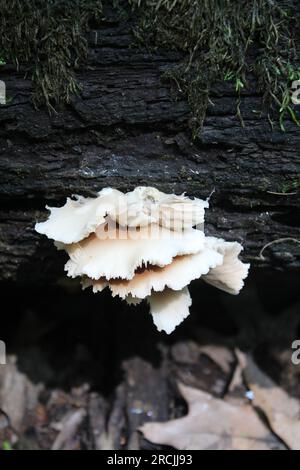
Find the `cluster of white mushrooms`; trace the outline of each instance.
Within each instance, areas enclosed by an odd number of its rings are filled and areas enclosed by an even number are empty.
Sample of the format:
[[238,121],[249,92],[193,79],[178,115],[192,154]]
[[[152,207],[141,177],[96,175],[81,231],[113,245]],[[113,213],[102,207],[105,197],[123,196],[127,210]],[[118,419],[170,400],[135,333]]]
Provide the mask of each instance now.
[[242,262],[237,258],[243,246],[236,242],[227,242],[222,239],[205,236],[203,228],[204,224],[204,212],[208,205],[208,201],[163,193],[152,187],[138,187],[133,191],[125,194],[112,188],[104,188],[94,199],[77,196],[73,199],[68,198],[66,204],[59,208],[48,208],[51,212],[47,221],[36,224],[35,229],[54,241],[58,249],[64,249],[70,257],[65,267],[68,277],[80,277],[83,288],[91,286],[94,292],[100,292],[108,286],[113,296],[118,296],[130,304],[138,304],[145,298],[149,303],[154,322],[159,331],[163,330],[169,334],[188,316],[191,302],[188,286],[192,280],[200,278],[212,285],[232,294],[237,294],[243,286],[243,279],[247,276],[249,265]]

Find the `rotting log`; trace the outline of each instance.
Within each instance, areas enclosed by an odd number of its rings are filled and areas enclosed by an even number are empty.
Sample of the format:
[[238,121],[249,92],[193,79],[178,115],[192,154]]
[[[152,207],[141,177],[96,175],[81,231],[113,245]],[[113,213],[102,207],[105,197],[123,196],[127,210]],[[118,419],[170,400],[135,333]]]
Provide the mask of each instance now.
[[[296,269],[300,267],[300,224],[299,196],[300,176],[300,131],[293,123],[286,123],[286,132],[270,128],[267,117],[257,115],[253,110],[259,109],[261,97],[254,84],[242,93],[241,106],[245,127],[242,127],[236,115],[236,98],[234,90],[230,85],[216,85],[204,124],[197,138],[193,140],[189,126],[190,112],[184,97],[174,96],[169,84],[162,77],[164,71],[180,60],[180,55],[172,50],[151,52],[133,45],[130,24],[107,17],[100,31],[90,31],[88,63],[78,71],[78,78],[83,90],[80,96],[74,96],[70,104],[52,116],[44,109],[35,110],[31,102],[32,81],[25,79],[21,68],[17,73],[10,64],[1,69],[1,78],[6,84],[8,104],[0,106],[0,280],[16,280],[34,282],[47,282],[62,274],[62,254],[58,255],[50,242],[34,232],[33,228],[36,221],[45,218],[44,205],[60,205],[72,194],[93,195],[103,187],[111,186],[127,191],[138,185],[151,185],[163,190],[206,198],[215,190],[211,198],[211,207],[206,216],[206,232],[231,240],[237,240],[244,245],[243,259],[251,261],[254,266],[284,269]],[[287,240],[268,247],[260,258],[259,253],[265,245],[279,239]]]

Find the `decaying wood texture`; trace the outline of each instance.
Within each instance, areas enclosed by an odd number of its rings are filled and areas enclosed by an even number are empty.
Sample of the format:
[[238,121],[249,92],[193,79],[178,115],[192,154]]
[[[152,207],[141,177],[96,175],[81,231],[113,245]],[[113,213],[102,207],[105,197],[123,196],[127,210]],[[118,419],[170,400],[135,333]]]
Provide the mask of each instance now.
[[264,253],[264,260],[258,254],[265,244],[278,239],[300,239],[299,213],[300,131],[295,125],[287,123],[285,132],[271,129],[267,118],[260,117],[252,111],[260,108],[260,96],[254,85],[243,93],[241,109],[245,123],[244,129],[236,116],[236,96],[232,88],[221,85],[215,87],[204,126],[197,139],[192,140],[189,125],[189,108],[184,98],[173,94],[169,83],[162,78],[163,72],[179,60],[178,53],[167,51],[150,52],[134,45],[129,24],[118,21],[112,16],[99,31],[90,31],[88,63],[77,74],[84,90],[65,109],[50,116],[45,109],[35,110],[30,102],[31,84],[22,71],[16,72],[9,64],[1,70],[1,79],[6,82],[8,104],[0,107],[0,278],[34,282],[47,282],[62,272],[62,261],[53,248],[51,243],[33,232],[34,222],[45,218],[44,205],[61,205],[67,196],[74,194],[93,195],[103,187],[112,186],[122,190],[131,189],[138,185],[151,185],[164,190],[206,198],[215,189],[207,216],[206,232],[244,243],[245,248],[243,259],[252,261],[253,265],[289,269],[300,268],[300,244],[291,240],[271,245]]

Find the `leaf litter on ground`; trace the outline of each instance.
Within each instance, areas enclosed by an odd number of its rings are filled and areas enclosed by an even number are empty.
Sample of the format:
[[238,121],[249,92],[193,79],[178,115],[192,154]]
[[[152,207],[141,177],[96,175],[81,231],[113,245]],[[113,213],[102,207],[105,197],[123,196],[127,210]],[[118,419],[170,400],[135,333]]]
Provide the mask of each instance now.
[[[188,404],[188,414],[184,417],[160,423],[154,422],[144,424],[140,429],[146,439],[156,444],[168,445],[181,450],[221,449],[226,450],[241,450],[300,449],[300,402],[289,395],[257,366],[251,356],[236,349],[236,365],[224,398],[216,398],[209,393],[178,383],[179,392]],[[217,362],[220,354],[210,354]],[[233,395],[237,391],[241,394],[238,398]]]

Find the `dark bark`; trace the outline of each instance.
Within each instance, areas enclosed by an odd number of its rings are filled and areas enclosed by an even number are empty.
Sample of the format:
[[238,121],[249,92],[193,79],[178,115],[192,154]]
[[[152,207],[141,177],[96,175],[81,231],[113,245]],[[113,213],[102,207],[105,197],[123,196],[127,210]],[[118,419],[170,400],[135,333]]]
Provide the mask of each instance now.
[[[7,65],[0,78],[6,82],[9,104],[0,108],[0,203],[2,207],[0,222],[0,253],[1,279],[14,279],[36,282],[53,280],[62,269],[62,255],[55,252],[51,242],[36,234],[33,229],[35,221],[45,218],[44,205],[62,204],[67,196],[74,194],[93,195],[103,187],[112,186],[122,190],[131,189],[138,185],[151,185],[163,190],[206,198],[215,189],[207,216],[206,231],[211,234],[242,242],[245,247],[243,258],[258,266],[292,269],[300,267],[299,244],[291,241],[274,244],[264,252],[265,260],[257,256],[265,244],[281,238],[300,239],[299,212],[299,192],[294,188],[300,181],[300,133],[298,128],[290,123],[286,124],[286,132],[271,129],[266,117],[259,117],[252,111],[259,108],[261,99],[254,85],[243,94],[241,108],[245,124],[243,129],[236,115],[236,97],[233,89],[216,86],[203,130],[193,142],[189,125],[189,108],[183,97],[173,98],[169,83],[162,79],[163,71],[180,59],[177,53],[168,51],[153,53],[132,46],[129,24],[118,24],[113,18],[99,31],[90,33],[90,46],[88,63],[78,74],[83,90],[82,95],[74,98],[66,108],[51,116],[43,109],[35,110],[30,102],[31,82]],[[287,194],[281,194],[287,187],[291,187]]]

